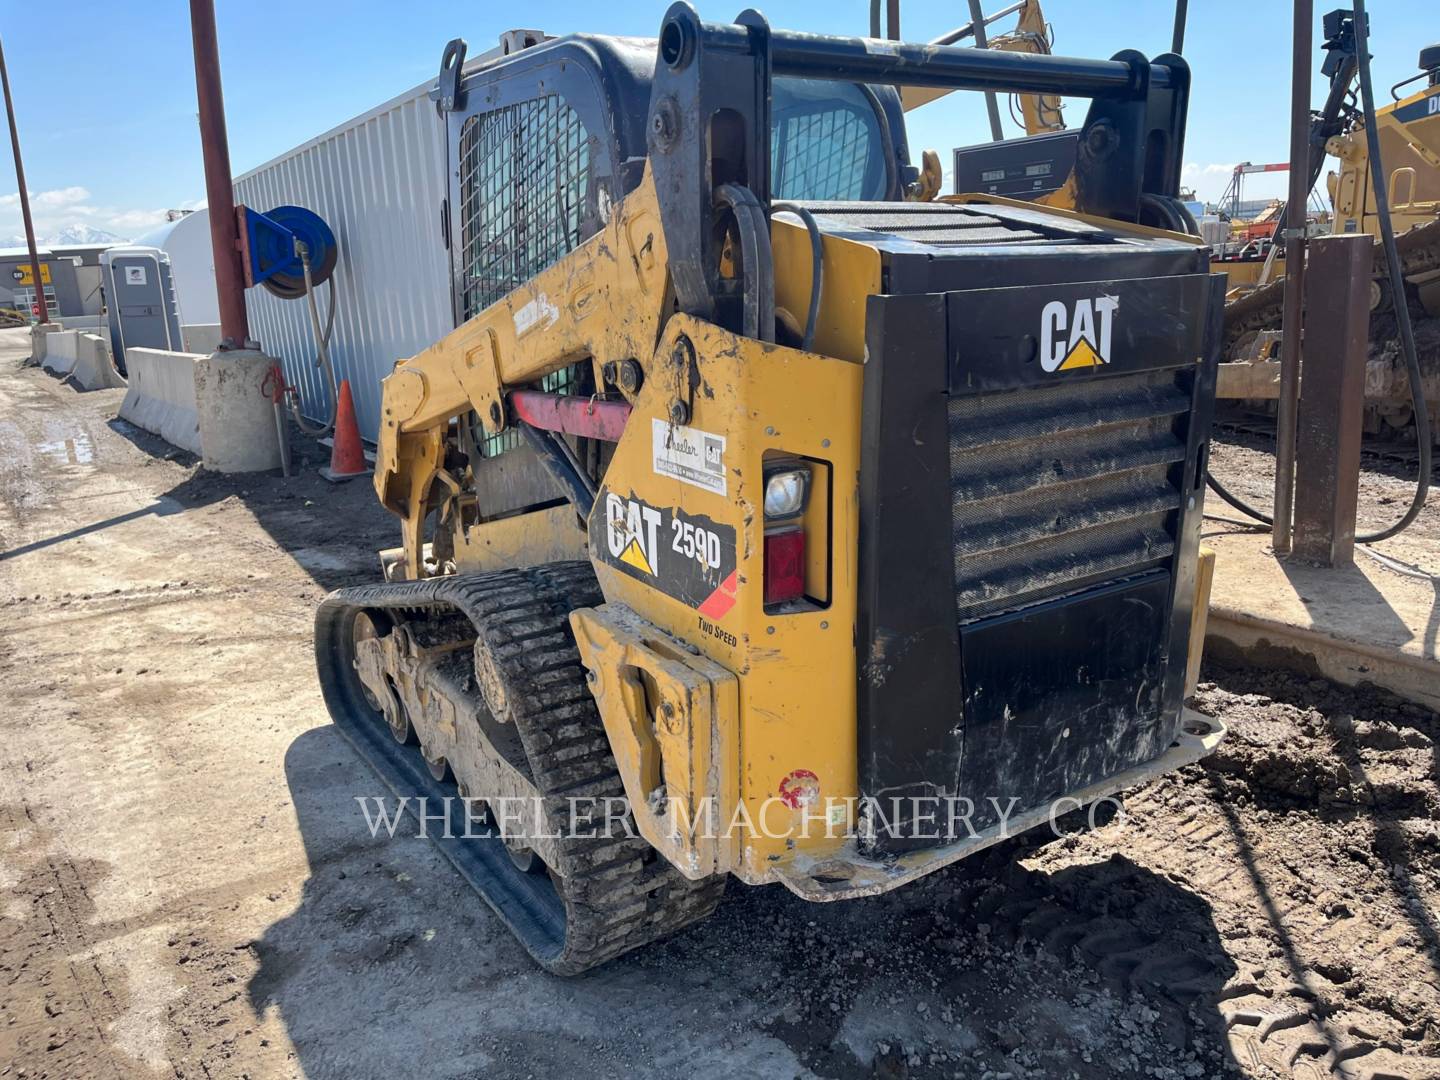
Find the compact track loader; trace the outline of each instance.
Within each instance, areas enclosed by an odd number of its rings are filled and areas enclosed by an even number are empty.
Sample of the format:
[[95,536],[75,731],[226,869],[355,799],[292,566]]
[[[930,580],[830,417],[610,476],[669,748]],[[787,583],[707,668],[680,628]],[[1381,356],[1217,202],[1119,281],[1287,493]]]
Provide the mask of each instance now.
[[[401,521],[403,546],[383,556],[387,580],[330,594],[316,616],[318,672],[333,718],[398,795],[427,798],[428,832],[548,970],[574,974],[707,915],[730,876],[824,901],[883,892],[1208,753],[1224,732],[1183,707],[1223,287],[1199,238],[1173,232],[1189,74],[1178,56],[1080,60],[773,31],[756,12],[711,25],[683,2],[668,10],[656,41],[571,35],[467,67],[463,42],[448,46],[434,97],[449,126],[450,197],[445,212],[457,329],[385,379],[374,485]],[[897,84],[1090,97],[1067,210],[970,195],[918,202]]]

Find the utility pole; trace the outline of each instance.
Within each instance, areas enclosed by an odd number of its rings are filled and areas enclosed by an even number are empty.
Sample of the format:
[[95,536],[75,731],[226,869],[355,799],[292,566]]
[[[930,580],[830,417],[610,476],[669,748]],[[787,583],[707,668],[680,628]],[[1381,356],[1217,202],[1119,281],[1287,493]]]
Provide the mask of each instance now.
[[248,323],[244,295],[244,277],[239,244],[229,157],[213,0],[190,0],[193,46],[200,130],[220,323],[221,349],[245,349],[249,338]]
[[16,118],[2,45],[0,45],[0,83],[3,87],[18,186],[20,203],[33,283],[35,290],[39,324],[48,323],[48,307],[44,292],[44,286],[35,237],[18,135]]

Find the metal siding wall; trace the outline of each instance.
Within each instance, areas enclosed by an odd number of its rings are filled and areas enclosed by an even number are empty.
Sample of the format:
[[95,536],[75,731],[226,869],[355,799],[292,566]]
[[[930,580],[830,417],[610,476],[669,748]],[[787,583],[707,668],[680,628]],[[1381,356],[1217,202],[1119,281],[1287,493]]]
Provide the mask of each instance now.
[[[440,231],[440,206],[446,194],[443,124],[424,91],[416,93],[235,180],[236,199],[261,212],[282,204],[302,205],[323,217],[335,233],[340,253],[334,278],[339,304],[329,350],[338,378],[349,378],[362,436],[373,441],[378,431],[381,381],[397,360],[412,356],[453,329],[448,263]],[[285,301],[258,287],[246,294],[251,332],[271,354],[281,357],[287,379],[300,387],[304,414],[315,419],[329,415],[329,391],[315,363],[315,346],[305,300]],[[323,322],[330,286],[321,286],[316,293]]]

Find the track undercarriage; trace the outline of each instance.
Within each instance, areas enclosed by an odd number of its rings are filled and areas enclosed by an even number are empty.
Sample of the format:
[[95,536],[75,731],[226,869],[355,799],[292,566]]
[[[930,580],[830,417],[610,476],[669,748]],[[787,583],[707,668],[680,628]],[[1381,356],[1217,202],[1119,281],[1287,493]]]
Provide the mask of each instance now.
[[316,615],[317,656],[328,705],[337,723],[412,813],[423,814],[427,833],[503,918],[539,963],[557,974],[577,973],[686,926],[713,911],[723,891],[724,876],[690,882],[635,833],[624,811],[624,790],[568,626],[569,611],[602,602],[589,564],[575,561],[528,569],[356,587],[331,594]]

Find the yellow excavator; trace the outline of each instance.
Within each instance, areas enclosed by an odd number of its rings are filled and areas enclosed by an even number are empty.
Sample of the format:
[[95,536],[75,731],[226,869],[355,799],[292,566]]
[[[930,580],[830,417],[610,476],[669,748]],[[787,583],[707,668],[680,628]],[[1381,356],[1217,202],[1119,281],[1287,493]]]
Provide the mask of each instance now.
[[[1026,131],[1024,142],[1001,141],[1001,123],[993,92],[989,93],[992,131],[997,142],[956,150],[956,183],[962,175],[976,183],[955,189],[1038,199],[1052,194],[1067,171],[1059,163],[1073,159],[1073,134],[1066,139],[1062,99],[1056,94],[1013,94],[1009,96],[1011,118]],[[972,39],[991,50],[1032,55],[1051,55],[1054,36],[1038,0],[1020,0],[992,14],[968,23],[934,40],[931,44],[948,47]],[[921,173],[917,196],[926,200],[939,194],[943,181],[942,163],[934,151],[924,150],[921,155]],[[952,90],[939,87],[905,86],[900,88],[902,106],[907,113],[948,95]],[[1011,15],[1018,15],[1014,28],[998,36],[988,37],[985,28]],[[1073,195],[1065,194],[1056,205],[1073,206]],[[872,26],[878,24],[878,3],[872,3]]]
[[[1038,0],[1020,0],[981,21],[985,26],[1014,14],[1018,16],[1014,28],[1000,35],[986,38],[986,49],[1034,55],[1050,55],[1054,44],[1053,34]],[[1012,98],[1011,115],[1029,136],[1064,131],[1063,103],[1057,94],[1014,94]],[[944,88],[907,86],[900,89],[902,105],[907,112],[940,98],[951,92]],[[978,38],[973,21],[931,42],[937,45],[952,46],[964,40]],[[1018,104],[1019,116],[1014,115]]]
[[[1183,707],[1194,617],[1206,606],[1197,560],[1223,293],[1200,239],[1174,231],[1189,77],[1179,57],[1088,60],[774,30],[752,10],[722,25],[677,2],[652,40],[572,34],[468,67],[464,42],[448,45],[434,95],[448,133],[448,231],[457,330],[396,368],[384,383],[374,489],[401,524],[402,546],[383,555],[384,580],[331,593],[316,613],[319,682],[336,723],[545,969],[574,974],[706,916],[731,877],[823,902],[890,891],[1023,831],[1041,829],[1214,750],[1224,729]],[[1065,209],[978,195],[919,201],[897,85],[1091,98]]]
[[[1371,352],[1366,375],[1366,429],[1375,435],[1404,431],[1417,420],[1420,400],[1433,412],[1440,403],[1440,371],[1432,351],[1413,357],[1419,380],[1418,397],[1414,387],[1408,348],[1400,339],[1396,308],[1404,304],[1411,319],[1440,318],[1440,44],[1419,51],[1419,72],[1392,87],[1393,102],[1374,109],[1374,131],[1354,99],[1358,60],[1353,12],[1344,8],[1325,15],[1324,72],[1331,83],[1325,106],[1312,117],[1310,179],[1313,187],[1328,156],[1338,160],[1338,170],[1329,172],[1327,184],[1334,211],[1331,232],[1376,237],[1371,293]],[[1232,292],[1226,312],[1223,357],[1234,362],[1221,367],[1220,397],[1244,399],[1274,398],[1278,392],[1278,355],[1283,303],[1283,260],[1275,262],[1279,241],[1258,288],[1234,288],[1235,279],[1245,282],[1244,265],[1222,260],[1212,265],[1232,274]],[[1397,295],[1381,240],[1381,214],[1369,141],[1372,133],[1377,139],[1399,274]],[[1286,226],[1289,213],[1282,212],[1277,239]]]

